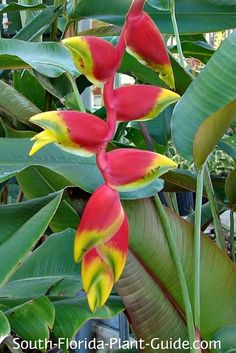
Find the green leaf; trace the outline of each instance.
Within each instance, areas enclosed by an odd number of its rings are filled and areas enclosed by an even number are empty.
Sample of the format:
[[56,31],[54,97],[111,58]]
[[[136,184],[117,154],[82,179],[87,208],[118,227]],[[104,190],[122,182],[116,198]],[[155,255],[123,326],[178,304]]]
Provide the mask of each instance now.
[[87,35],[99,37],[100,37],[119,36],[121,32],[122,28],[123,27],[107,24],[109,25],[105,25],[92,28],[78,33],[79,36],[83,36]]
[[6,70],[13,69],[32,68],[43,75],[56,78],[66,72],[73,76],[78,76],[79,74],[68,51],[60,44],[52,42],[41,42],[36,43],[26,42],[16,39],[0,39],[0,69]]
[[[0,138],[0,182],[6,180],[31,166],[40,166],[45,167],[61,175],[71,183],[71,186],[78,186],[84,190],[89,192],[93,192],[99,186],[104,182],[98,169],[94,157],[88,158],[81,157],[65,152],[56,146],[52,145],[47,146],[30,158],[28,154],[32,144],[28,139],[12,139]],[[160,180],[156,180],[155,182],[144,188],[133,192],[122,193],[121,197],[125,199],[141,198],[153,195],[162,188],[162,183]]]
[[33,103],[41,110],[44,110],[45,104],[45,98],[46,94],[45,90],[36,78],[36,77],[32,75],[33,74],[26,70],[21,73],[21,74],[17,71],[16,70],[13,74],[13,79],[14,87],[19,93],[23,95],[27,98]]
[[216,5],[236,5],[236,0],[210,0],[208,1]]
[[[139,200],[134,202],[125,202],[124,206],[128,215],[130,227],[130,254],[123,275],[116,287],[124,303],[137,339],[141,338],[149,342],[152,338],[159,337],[160,340],[168,338],[186,339],[187,335],[185,319],[183,315],[184,308],[182,295],[175,267],[161,223],[152,200]],[[200,335],[203,340],[210,340],[214,332],[220,327],[236,325],[235,313],[236,309],[236,267],[225,254],[211,241],[203,235],[202,240],[201,267],[201,330]],[[166,209],[175,238],[182,263],[191,299],[193,298],[193,225],[172,212]],[[213,291],[217,299],[212,300]],[[171,349],[165,351],[173,353]],[[151,348],[146,352],[152,352]]]
[[30,166],[40,166],[45,167],[63,176],[73,185],[78,186],[87,191],[94,191],[102,182],[102,178],[96,165],[95,158],[87,158],[81,157],[65,152],[56,146],[52,145],[47,146],[32,157],[27,156],[33,143],[28,139],[10,139],[2,138],[0,141],[0,181],[8,179]]
[[[203,231],[213,222],[213,218],[210,204],[211,203],[207,202],[201,206],[201,230]],[[217,209],[219,214],[221,214],[225,211],[225,207],[223,203],[221,202],[217,202]],[[194,224],[195,212],[194,210],[193,212],[189,214],[186,218],[187,220],[193,224]]]
[[21,131],[14,129],[11,127],[7,125],[8,124],[4,122],[3,119],[0,118],[1,125],[3,128],[5,132],[5,137],[8,138],[32,138],[36,133],[32,131],[26,130]]
[[28,41],[32,41],[37,38],[46,31],[57,17],[62,13],[62,9],[61,6],[57,7],[53,6],[48,6],[36,16],[32,18],[30,22],[29,22],[19,31],[17,33],[14,37],[14,39],[18,39]]
[[231,326],[233,327],[227,327],[221,328],[215,332],[212,338],[213,340],[220,341],[220,347],[218,347],[217,352],[218,353],[235,353],[236,351],[236,326]]
[[46,6],[45,4],[41,3],[42,4],[32,5],[23,5],[18,3],[12,2],[8,4],[0,4],[0,15],[3,13],[7,13],[15,11],[30,11],[41,10],[45,8]]
[[73,90],[70,82],[66,74],[62,74],[62,75],[56,78],[45,77],[45,76],[35,72],[36,77],[42,86],[53,95],[59,99],[63,105],[65,102],[66,97],[73,92]]
[[159,10],[168,10],[170,9],[170,5],[169,0],[147,0],[147,3],[154,8],[158,9]]
[[[0,289],[0,297],[17,298],[21,298],[34,297],[49,294],[63,296],[74,295],[79,292],[82,288],[80,277],[80,264],[76,264],[73,259],[73,249],[74,235],[75,231],[71,229],[68,229],[62,232],[54,234],[48,237],[44,243],[33,251],[31,255],[27,257],[6,285]],[[73,282],[73,288],[68,288],[68,281]],[[65,283],[67,287],[61,288]]]
[[17,268],[43,234],[56,211],[60,203],[62,195],[62,191],[42,198],[16,204],[0,206],[0,216],[1,230],[0,245],[1,243],[0,252],[0,265],[1,269],[0,276],[0,284],[3,285],[10,278]]
[[[96,312],[92,313],[87,304],[87,299],[83,298],[78,298],[66,299],[54,302],[55,309],[56,313],[54,327],[53,326],[52,336],[57,339],[62,338],[68,338],[69,342],[73,338],[78,331],[85,322],[91,319],[108,319],[113,317],[122,312],[124,309],[122,302],[119,297],[111,297],[108,301],[106,305],[96,310]],[[66,343],[61,345],[64,350],[68,350]]]
[[223,138],[218,145],[218,147],[224,151],[226,153],[233,159],[236,161],[236,134],[233,135],[229,137]]
[[41,110],[37,107],[29,100],[12,87],[1,80],[0,81],[0,111],[1,115],[9,116],[29,126],[34,126],[29,121],[30,117],[41,112]]
[[176,106],[172,118],[172,134],[174,143],[179,153],[185,158],[190,160],[194,160],[198,167],[202,165],[209,154],[223,135],[226,129],[230,126],[236,115],[235,111],[236,103],[236,82],[234,78],[236,74],[236,33],[232,33],[224,42],[212,57],[207,64],[188,89]]
[[226,179],[225,186],[225,192],[230,205],[236,205],[236,187],[235,189],[236,181],[236,168],[231,172],[230,172]]
[[[17,180],[20,186],[20,187],[27,199],[32,199],[48,195],[49,194],[63,189],[68,186],[71,186],[71,182],[62,176],[48,169],[41,167],[30,167],[23,171],[17,175]],[[77,228],[79,222],[79,218],[76,211],[73,207],[71,203],[69,196],[63,198],[63,199],[55,214],[50,223],[50,228],[55,232],[61,231],[69,227],[73,228]],[[32,184],[32,180],[34,181]]]
[[[206,64],[215,52],[215,49],[205,42],[191,42],[185,41],[181,43],[181,44],[184,55],[187,58],[195,58],[199,60],[203,63]],[[177,47],[176,46],[171,49],[172,54],[173,53],[178,53]]]
[[6,337],[10,334],[11,330],[9,322],[7,318],[3,312],[1,310],[0,313],[0,345]]
[[[181,34],[198,33],[203,33],[219,31],[234,28],[236,20],[236,3],[232,6],[228,5],[228,4],[221,6],[216,3],[212,4],[208,1],[202,0],[191,1],[187,0],[178,0],[176,3],[176,16],[179,30]],[[75,18],[82,17],[96,18],[109,23],[120,25],[124,23],[125,15],[131,3],[131,0],[124,1],[110,0],[109,3],[105,0],[101,0],[95,3],[93,0],[81,0],[77,6],[75,12],[71,16]],[[163,33],[173,34],[173,26],[171,20],[169,11],[162,11],[155,9],[146,3],[145,9],[151,16]]]
[[[55,310],[53,305],[47,297],[41,297],[34,299],[5,312],[6,315],[11,325],[12,330],[20,337],[29,341],[35,341],[36,346],[41,350],[46,349],[45,341],[49,339],[50,330],[53,326],[55,315]],[[39,339],[44,341],[42,342],[37,342]]]

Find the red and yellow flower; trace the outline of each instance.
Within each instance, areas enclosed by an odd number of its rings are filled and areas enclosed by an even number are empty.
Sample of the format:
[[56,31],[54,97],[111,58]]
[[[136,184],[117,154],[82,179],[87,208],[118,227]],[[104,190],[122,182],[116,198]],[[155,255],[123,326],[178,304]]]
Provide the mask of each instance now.
[[113,45],[103,39],[92,36],[78,36],[76,37],[72,37],[62,40],[62,44],[68,48],[73,58],[75,64],[79,71],[83,74],[93,83],[99,85],[104,83],[109,80],[112,75],[116,72],[118,63],[118,57],[116,49]]
[[168,171],[177,167],[176,163],[167,157],[153,152],[133,149],[118,149],[106,154],[106,168],[103,175],[107,184],[112,188],[118,191],[133,191],[144,187],[151,183],[160,176]]
[[52,111],[38,114],[30,118],[31,122],[45,129],[31,139],[35,141],[29,153],[31,156],[44,146],[50,143],[54,143],[64,150],[71,153],[87,157],[94,155],[99,152],[100,148],[106,141],[106,137],[108,133],[108,128],[106,122],[99,118],[91,114],[74,111]]
[[155,71],[159,72],[161,79],[171,88],[175,88],[174,77],[170,61],[165,45],[164,41],[160,32],[151,18],[147,13],[142,11],[137,14],[131,15],[133,14],[128,15],[126,23],[124,29],[124,37],[126,45],[126,50],[140,62],[150,67]]
[[124,220],[124,211],[121,204],[118,192],[112,189],[105,184],[97,189],[93,194],[86,205],[77,231],[75,236],[74,247],[74,259],[76,262],[80,261],[81,257],[94,247],[103,243],[114,235],[120,228]]
[[124,121],[129,121],[136,120],[143,121],[152,119],[156,117],[169,105],[174,103],[179,100],[180,96],[174,92],[160,87],[148,85],[131,85],[129,86],[125,86],[115,89],[114,93],[115,95],[116,103],[117,121],[123,122]]
[[52,111],[39,114],[31,118],[31,122],[42,127],[43,131],[33,137],[34,143],[29,153],[31,156],[47,144],[54,143],[68,152],[88,157],[96,154],[98,166],[103,176],[105,183],[94,192],[85,207],[74,240],[74,259],[76,263],[82,260],[82,277],[83,287],[87,295],[89,305],[92,311],[104,304],[108,298],[114,284],[120,277],[124,268],[128,249],[129,226],[127,217],[122,206],[119,196],[119,191],[132,191],[148,185],[165,172],[176,167],[176,163],[165,156],[153,152],[131,149],[119,149],[106,153],[107,144],[114,134],[116,122],[153,119],[165,108],[179,99],[178,94],[159,87],[143,85],[137,85],[113,89],[114,77],[123,56],[125,48],[141,61],[160,73],[161,77],[170,87],[174,87],[174,79],[167,51],[160,33],[149,16],[142,11],[144,0],[134,0],[128,13],[122,34],[116,47],[102,39],[90,36],[74,37],[65,39],[61,42],[68,48],[78,69],[92,82],[98,84],[105,84],[104,99],[107,112],[106,122],[91,114],[74,111]]
[[125,265],[128,249],[128,238],[129,232],[127,216],[125,214],[123,222],[119,230],[107,241],[101,245],[90,250],[83,256],[82,263],[82,275],[83,287],[87,295],[89,305],[92,311],[95,311],[97,307],[104,305],[108,298],[114,284],[120,277]]

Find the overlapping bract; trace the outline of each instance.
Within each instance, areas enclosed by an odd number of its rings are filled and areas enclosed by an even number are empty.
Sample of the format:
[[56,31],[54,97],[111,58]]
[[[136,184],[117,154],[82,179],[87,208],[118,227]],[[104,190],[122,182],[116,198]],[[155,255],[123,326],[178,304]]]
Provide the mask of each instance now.
[[74,261],[79,262],[82,258],[82,277],[83,287],[87,295],[89,305],[92,311],[104,304],[108,298],[114,284],[120,277],[124,267],[128,250],[128,243],[129,229],[128,220],[121,204],[118,191],[131,191],[144,187],[169,170],[177,167],[176,163],[164,156],[153,152],[131,149],[118,149],[111,152],[106,152],[108,140],[113,137],[116,122],[153,119],[165,108],[179,99],[179,95],[163,88],[144,85],[137,85],[113,89],[114,76],[120,63],[126,47],[137,59],[159,72],[161,77],[170,87],[174,87],[174,79],[168,55],[161,35],[149,16],[142,11],[143,0],[134,0],[128,13],[122,34],[116,48],[109,43],[102,39],[90,36],[68,38],[62,41],[69,50],[78,69],[92,82],[96,84],[105,84],[104,95],[104,100],[107,111],[107,122],[91,114],[74,111],[53,111],[39,114],[29,119],[35,124],[41,126],[44,130],[33,137],[34,143],[30,152],[30,156],[47,144],[54,143],[66,151],[88,157],[97,154],[97,163],[103,176],[105,183],[94,192],[85,207],[74,241]]
[[92,311],[95,311],[97,307],[104,305],[108,298],[114,284],[119,278],[124,268],[128,250],[128,242],[129,230],[127,216],[124,214],[123,222],[119,229],[111,238],[101,245],[90,250],[83,256],[82,263],[82,273],[83,287],[87,295],[89,305]]
[[116,72],[118,63],[118,59],[117,52],[114,46],[109,43],[103,39],[92,36],[79,36],[75,37],[71,37],[63,40],[62,42],[70,51],[73,58],[75,64],[80,72],[84,74],[92,83],[99,85],[104,83],[109,80],[112,75]]
[[130,86],[125,86],[118,88],[114,90],[116,101],[117,121],[129,121],[136,120],[143,121],[152,119],[156,117],[169,105],[177,101],[180,97],[177,93],[160,87],[148,85],[132,85]]
[[115,234],[119,229],[124,219],[124,212],[120,201],[118,192],[110,188],[105,183],[95,191],[89,200],[85,208],[77,231],[75,236],[74,249],[74,258],[76,262],[80,261],[81,257],[94,247],[101,244]]
[[163,174],[172,169],[177,167],[177,164],[173,161],[165,156],[153,152],[133,149],[118,149],[106,154],[107,167],[104,173],[104,177],[107,184],[112,188],[119,191],[130,191],[142,188],[146,186]]
[[139,61],[144,64],[151,67],[151,68],[160,73],[160,78],[171,88],[175,88],[174,77],[170,61],[162,36],[155,24],[147,13],[141,11],[138,15],[136,14],[133,16],[128,16],[125,26],[124,33],[124,37],[126,45],[126,50],[132,55]]
[[106,122],[91,114],[74,111],[52,111],[38,114],[30,118],[31,122],[42,127],[44,131],[34,136],[31,140],[35,141],[29,154],[32,155],[44,146],[50,143],[56,143],[61,148],[71,153],[87,157],[91,156],[99,152],[101,147],[106,141],[106,137],[108,133],[108,128]]

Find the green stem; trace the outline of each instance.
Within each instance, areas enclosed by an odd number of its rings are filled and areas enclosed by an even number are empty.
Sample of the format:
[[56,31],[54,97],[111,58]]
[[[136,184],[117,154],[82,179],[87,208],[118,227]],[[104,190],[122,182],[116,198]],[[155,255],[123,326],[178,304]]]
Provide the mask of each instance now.
[[174,211],[174,207],[171,199],[170,194],[169,192],[163,192],[163,197],[165,202],[167,206],[168,207]]
[[170,0],[170,11],[172,23],[174,31],[176,41],[179,57],[180,63],[183,68],[184,68],[185,64],[184,55],[182,49],[180,38],[179,34],[178,27],[176,19],[175,4],[175,0]]
[[206,165],[204,179],[204,184],[207,195],[211,209],[216,238],[216,241],[218,245],[222,250],[225,249],[225,244],[222,232],[222,229],[220,219],[218,212],[217,204],[212,183],[209,171]]
[[57,18],[53,21],[52,26],[52,27],[50,35],[50,41],[57,41],[58,25],[58,18]]
[[177,197],[175,192],[171,192],[173,193],[168,193],[170,194],[170,198],[171,198],[174,210],[177,214],[179,214],[179,210]]
[[197,181],[196,201],[195,206],[194,229],[194,320],[195,326],[200,332],[200,278],[201,270],[200,272],[201,254],[201,212],[203,192],[203,187],[204,171],[205,167],[204,164],[198,172]]
[[155,151],[155,149],[150,135],[147,127],[144,122],[139,122],[139,126],[144,138],[145,143],[149,151]]
[[235,248],[234,231],[234,211],[232,210],[230,210],[230,242],[231,256],[234,263],[236,262],[235,252]]
[[[189,294],[185,277],[182,265],[180,258],[175,240],[170,224],[170,220],[167,215],[164,209],[160,199],[158,195],[155,195],[154,198],[155,202],[161,222],[168,241],[168,242],[176,268],[182,292],[185,310],[190,346],[193,347],[193,343],[196,339],[195,332],[193,317],[192,309]],[[191,349],[191,353],[197,352],[193,349]]]
[[82,112],[86,112],[85,108],[83,103],[79,92],[78,89],[75,79],[69,74],[66,74],[71,84],[75,97],[77,105],[77,110]]

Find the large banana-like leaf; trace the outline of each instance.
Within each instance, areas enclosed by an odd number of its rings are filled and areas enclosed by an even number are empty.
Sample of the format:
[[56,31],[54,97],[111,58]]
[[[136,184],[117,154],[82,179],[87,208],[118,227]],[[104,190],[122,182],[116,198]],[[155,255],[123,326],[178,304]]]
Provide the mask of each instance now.
[[[0,289],[0,308],[11,323],[11,327],[18,335],[27,340],[35,340],[48,338],[48,328],[52,329],[52,334],[55,339],[63,338],[71,340],[82,325],[89,319],[107,319],[112,317],[123,311],[124,307],[119,297],[112,297],[105,306],[93,313],[89,309],[86,298],[76,296],[82,289],[80,277],[80,266],[73,261],[73,243],[75,230],[68,229],[63,232],[51,235],[44,243],[30,254],[5,286]],[[30,300],[26,298],[39,297],[35,300]],[[55,322],[54,319],[54,310],[55,312]]]
[[53,22],[62,12],[62,7],[60,6],[56,7],[54,6],[48,6],[40,13],[31,19],[31,21],[26,24],[20,31],[18,31],[14,37],[14,39],[18,39],[26,41],[30,41],[37,40],[50,26]]
[[60,233],[56,233],[52,235],[39,247],[29,256],[25,260],[20,266],[19,268],[4,287],[0,289],[0,297],[13,298],[23,298],[47,295],[66,296],[72,296],[79,292],[82,289],[80,277],[80,266],[73,261],[73,243],[75,230],[68,229]]
[[[53,326],[55,315],[55,310],[53,305],[50,300],[46,297],[40,297],[29,301],[9,310],[5,311],[5,316],[6,315],[10,323],[12,330],[19,336],[30,341],[35,341],[37,347],[41,350],[47,349],[45,343],[49,338],[50,330]],[[41,344],[38,340],[42,340]]]
[[[70,185],[78,186],[83,189],[90,192],[95,190],[100,185],[104,182],[98,169],[94,157],[86,158],[74,155],[63,151],[57,147],[52,145],[47,146],[30,158],[28,154],[32,144],[29,139],[14,139],[0,138],[0,182],[6,180],[31,166],[40,166],[45,167],[61,175],[71,183]],[[147,197],[151,196],[162,189],[163,183],[159,178],[149,185],[136,191],[126,192],[121,192],[121,197],[124,199],[133,199]]]
[[10,205],[4,205],[0,206],[0,222],[1,226],[0,245],[0,285],[3,285],[12,275],[40,238],[44,233],[59,205],[62,197],[62,191],[42,198],[31,201]]
[[78,76],[79,74],[68,51],[60,44],[51,42],[40,42],[36,43],[26,42],[16,39],[0,39],[0,69],[6,70],[9,69],[14,69],[31,68],[44,75],[50,77],[57,77],[66,72],[73,76]]
[[190,86],[176,106],[172,118],[172,134],[174,143],[179,153],[187,159],[194,160],[199,168],[205,161],[207,157],[212,151],[223,135],[225,131],[236,117],[236,31],[228,37],[212,57],[209,62]]
[[0,345],[4,339],[10,334],[10,325],[8,320],[4,313],[1,310],[0,313]]
[[[24,193],[27,199],[32,199],[48,195],[49,194],[63,189],[71,184],[69,180],[58,174],[46,168],[40,167],[35,166],[27,169],[18,174],[17,179],[21,189]],[[69,197],[64,197],[53,218],[50,224],[50,228],[55,232],[61,231],[69,227],[73,228],[77,228],[79,222],[79,218],[77,212],[73,207]],[[31,181],[34,180],[34,183]]]
[[[95,313],[92,313],[88,306],[86,298],[76,298],[66,299],[54,302],[55,309],[56,313],[55,321],[52,333],[52,336],[57,339],[62,337],[70,341],[75,335],[81,327],[85,322],[91,319],[108,319],[113,317],[120,313],[125,309],[120,298],[113,296],[108,301],[103,307],[97,309]],[[62,348],[66,349],[66,341],[62,346]]]
[[[138,338],[142,338],[149,342],[155,337],[162,339],[168,337],[186,337],[186,330],[183,301],[178,279],[166,238],[154,205],[151,199],[124,203],[129,219],[131,236],[130,241],[130,253],[124,273],[116,288],[121,296],[126,307],[131,324]],[[201,338],[210,340],[215,331],[221,327],[236,325],[236,267],[226,255],[209,239],[203,236],[202,241],[201,274]],[[193,226],[172,212],[167,209],[167,214],[175,237],[191,298],[193,298]],[[152,352],[151,347],[146,347],[145,352]],[[168,352],[172,352],[171,348]]]
[[0,16],[2,13],[6,13],[16,11],[30,11],[41,10],[45,8],[46,6],[46,5],[42,3],[38,4],[29,5],[25,5],[14,2],[12,2],[8,4],[0,4]]
[[[177,21],[180,33],[202,33],[218,31],[235,27],[236,15],[236,4],[230,6],[229,2],[220,6],[217,2],[217,0],[205,1],[207,0],[197,0],[193,1],[185,0],[178,0],[176,3],[176,11]],[[110,0],[108,3],[107,0],[102,0],[95,2],[92,0],[80,0],[75,11],[71,16],[73,17],[77,17],[81,16],[86,17],[96,18],[106,22],[121,25],[124,21],[125,15],[131,3],[131,0],[124,1]],[[173,27],[170,16],[170,12],[158,10],[147,4],[146,4],[145,9],[152,17],[162,32],[165,33],[173,34]]]
[[29,126],[34,126],[29,121],[30,117],[41,112],[39,108],[28,99],[21,94],[15,89],[0,79],[0,111],[1,115],[15,119]]

